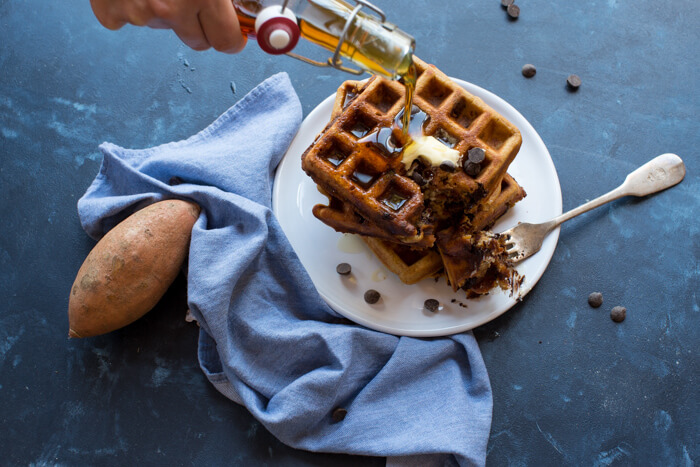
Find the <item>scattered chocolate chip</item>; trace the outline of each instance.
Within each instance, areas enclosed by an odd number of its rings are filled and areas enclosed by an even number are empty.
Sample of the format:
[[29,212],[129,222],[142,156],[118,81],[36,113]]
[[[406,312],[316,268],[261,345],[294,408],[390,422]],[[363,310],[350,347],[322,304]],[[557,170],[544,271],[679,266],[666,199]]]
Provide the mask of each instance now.
[[621,306],[617,306],[613,308],[612,309],[610,315],[612,320],[615,322],[619,323],[625,320],[626,316],[626,308]]
[[370,289],[365,292],[364,296],[364,300],[369,304],[374,304],[378,302],[381,296],[379,292],[373,289]]
[[506,8],[514,3],[514,0],[501,0],[501,6],[505,8]]
[[507,6],[507,13],[509,17],[513,19],[517,19],[518,18],[520,13],[520,9],[517,5],[513,4],[511,4]]
[[172,186],[178,185],[183,183],[183,181],[180,177],[174,176],[172,177],[171,177],[168,183],[171,187]]
[[534,65],[530,64],[525,64],[522,68],[521,72],[524,77],[529,78],[534,77],[536,73],[536,68]]
[[451,173],[455,171],[456,167],[454,163],[453,162],[449,160],[445,160],[440,164],[439,168],[444,171],[449,172]]
[[484,161],[485,155],[485,149],[478,147],[472,147],[468,152],[468,161],[475,164],[479,164]]
[[580,77],[574,74],[571,74],[567,79],[567,84],[570,89],[574,91],[576,90],[580,87],[582,83]]
[[424,303],[424,307],[429,311],[434,313],[438,311],[439,307],[439,301],[435,299],[426,299]]
[[347,410],[343,408],[336,408],[332,413],[332,418],[334,422],[338,422],[343,421],[347,414]]
[[477,177],[481,170],[481,165],[477,163],[467,162],[464,167],[464,170],[466,174],[472,177]]
[[539,342],[538,340],[538,344],[542,344],[542,343],[541,339]]
[[336,268],[336,272],[341,275],[346,275],[350,274],[351,270],[351,265],[347,263],[339,263]]
[[603,302],[603,297],[601,293],[599,292],[594,292],[590,294],[588,298],[588,302],[590,306],[596,308],[601,306]]

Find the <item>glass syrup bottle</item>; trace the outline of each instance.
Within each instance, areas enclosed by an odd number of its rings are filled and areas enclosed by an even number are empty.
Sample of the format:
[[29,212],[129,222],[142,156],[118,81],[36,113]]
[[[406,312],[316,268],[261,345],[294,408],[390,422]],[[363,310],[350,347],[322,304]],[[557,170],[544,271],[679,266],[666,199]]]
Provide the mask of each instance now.
[[[412,57],[415,46],[414,38],[387,22],[383,12],[366,0],[355,0],[355,6],[341,0],[233,0],[243,35],[255,39],[263,50],[272,54],[286,54],[313,65],[334,67],[354,74],[371,73],[390,79],[401,79],[406,87],[406,100],[403,115],[403,133],[407,136],[416,77],[416,72]],[[333,52],[333,56],[323,63],[291,52],[301,37],[314,44]],[[360,68],[351,68],[344,64],[344,58]]]

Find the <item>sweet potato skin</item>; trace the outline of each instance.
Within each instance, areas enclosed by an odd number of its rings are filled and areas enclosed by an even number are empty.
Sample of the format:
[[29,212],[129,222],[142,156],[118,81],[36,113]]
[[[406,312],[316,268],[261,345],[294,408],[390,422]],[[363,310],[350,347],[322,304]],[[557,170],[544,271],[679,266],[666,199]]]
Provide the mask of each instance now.
[[88,337],[111,332],[135,321],[153,308],[162,297],[177,276],[188,253],[192,228],[201,210],[196,203],[180,200],[165,200],[150,205],[134,213],[112,229],[96,244],[83,263],[72,286],[69,299],[69,337]]

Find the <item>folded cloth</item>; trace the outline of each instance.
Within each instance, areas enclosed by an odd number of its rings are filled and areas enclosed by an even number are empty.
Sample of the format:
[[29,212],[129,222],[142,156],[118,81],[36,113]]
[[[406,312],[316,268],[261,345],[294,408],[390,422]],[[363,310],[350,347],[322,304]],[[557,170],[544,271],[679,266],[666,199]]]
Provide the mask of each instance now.
[[[188,139],[143,150],[125,149],[106,142],[100,146],[104,158],[98,175],[78,204],[78,212],[85,231],[96,240],[134,211],[162,199],[177,198],[195,201],[203,208],[192,232],[187,273],[189,309],[201,326],[198,353],[202,371],[221,393],[245,407],[274,435],[289,446],[310,451],[385,456],[398,463],[484,465],[491,420],[492,398],[487,372],[472,332],[432,339],[396,337],[343,321],[319,296],[271,210],[271,191],[274,171],[301,123],[301,106],[287,75],[282,72],[267,79],[200,133]],[[340,420],[338,408],[347,410],[344,420]]]

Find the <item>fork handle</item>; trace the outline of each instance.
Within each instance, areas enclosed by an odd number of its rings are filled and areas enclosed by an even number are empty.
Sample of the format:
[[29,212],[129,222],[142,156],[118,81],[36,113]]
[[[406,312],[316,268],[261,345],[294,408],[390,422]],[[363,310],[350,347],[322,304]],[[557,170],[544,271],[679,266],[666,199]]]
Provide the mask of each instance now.
[[684,164],[680,157],[674,154],[668,153],[656,157],[629,174],[620,186],[607,193],[565,213],[551,220],[551,229],[570,219],[607,203],[628,195],[637,196],[644,196],[661,191],[677,184],[684,178],[686,172]]

